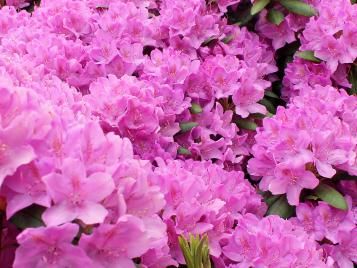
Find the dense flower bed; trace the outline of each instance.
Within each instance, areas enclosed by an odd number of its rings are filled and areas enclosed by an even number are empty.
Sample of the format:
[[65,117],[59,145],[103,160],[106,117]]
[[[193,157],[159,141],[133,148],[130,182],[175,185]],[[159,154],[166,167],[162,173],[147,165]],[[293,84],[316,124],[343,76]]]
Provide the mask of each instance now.
[[0,267],[5,268],[61,267],[116,268],[154,268],[177,267],[200,268],[331,267],[352,268],[357,260],[357,4],[349,0],[43,0],[0,0]]

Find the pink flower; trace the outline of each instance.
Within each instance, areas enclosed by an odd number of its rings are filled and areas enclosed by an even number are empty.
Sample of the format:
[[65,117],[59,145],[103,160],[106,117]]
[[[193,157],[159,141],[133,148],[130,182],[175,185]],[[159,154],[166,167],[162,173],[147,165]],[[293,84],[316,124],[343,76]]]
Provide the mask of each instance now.
[[322,251],[318,249],[317,243],[312,239],[300,228],[282,219],[277,216],[268,216],[262,219],[257,218],[254,214],[247,214],[240,217],[236,228],[229,238],[227,245],[223,247],[223,253],[228,259],[230,263],[238,264],[228,267],[261,267],[284,266],[304,267],[304,265],[310,265],[313,267],[327,267],[323,260]]
[[346,212],[339,209],[334,208],[330,206],[324,202],[319,202],[319,204],[316,208],[314,212],[317,235],[316,239],[321,240],[325,237],[334,243],[338,243],[340,240],[340,234],[344,232],[349,232],[355,228],[355,224],[353,215],[350,209]]
[[305,89],[308,84],[311,88],[317,84],[323,86],[332,85],[331,76],[331,71],[329,70],[324,62],[320,63],[319,64],[297,58],[295,58],[293,62],[287,64],[287,68],[285,70],[285,75],[283,79],[283,83],[284,87],[282,94],[285,98],[289,98],[298,95],[300,91]]
[[[0,78],[0,94],[3,96],[0,102],[0,180],[0,186],[1,186],[6,176],[15,174],[17,168],[34,160],[36,155],[33,147],[29,144],[34,122],[31,121],[35,119],[35,114],[31,111],[23,111],[22,109],[26,107],[26,101],[25,97],[27,92],[25,90],[21,93],[11,89],[15,86],[10,84],[5,80]],[[27,126],[23,124],[24,119],[31,123],[31,126]]]
[[310,234],[315,232],[315,217],[314,212],[313,214],[314,209],[310,204],[306,203],[300,203],[296,208],[296,213],[298,224],[302,225],[304,227],[305,231],[309,233]]
[[69,222],[77,218],[87,224],[102,223],[107,214],[107,211],[99,202],[109,195],[114,189],[114,183],[112,178],[108,174],[101,172],[93,173],[87,178],[85,168],[81,162],[75,159],[67,158],[64,162],[62,168],[62,174],[56,173],[51,173],[45,176],[43,179],[47,187],[48,192],[55,204],[44,212],[43,217],[46,224],[51,226]]
[[319,202],[317,206],[312,206],[312,204],[299,204],[296,210],[297,218],[292,219],[293,222],[304,227],[305,231],[312,235],[316,241],[321,241],[327,239],[335,244],[340,242],[344,233],[348,233],[355,228],[355,221],[349,197],[346,197],[349,203],[350,207],[348,211],[343,211],[339,209],[334,208],[330,206],[324,202]]
[[[294,205],[299,205],[299,197],[302,189],[312,189],[316,187],[319,183],[319,181],[314,174],[310,171],[305,170],[305,164],[310,160],[306,159],[301,161],[304,161],[300,163],[294,163],[293,160],[277,165],[275,172],[276,179],[272,180],[267,188],[274,194],[282,194],[286,193],[289,204]],[[295,157],[298,158],[299,156]]]
[[6,3],[7,5],[12,6],[13,6],[20,9],[28,6],[29,4],[27,0],[7,0]]
[[327,0],[322,0],[315,4],[319,14],[310,19],[305,28],[301,40],[302,45],[301,50],[312,50],[317,57],[325,61],[329,69],[333,72],[337,69],[338,64],[351,63],[356,59],[356,49],[353,36],[355,30],[351,26],[357,13],[356,7],[352,5],[350,1],[346,0],[341,0],[332,4]]
[[131,260],[134,258],[139,257],[147,251],[150,247],[150,242],[147,236],[145,226],[141,220],[133,216],[125,215],[120,218],[116,224],[112,225],[106,224],[102,224],[90,235],[84,235],[81,239],[79,245],[88,255],[93,260],[95,267],[100,268],[100,267],[111,268],[117,267],[130,268],[135,268],[134,262]]
[[13,175],[18,167],[22,165],[31,162],[35,158],[35,154],[33,148],[28,145],[23,143],[23,137],[21,137],[21,129],[12,126],[7,129],[0,129],[0,186],[7,175]]
[[8,219],[14,214],[18,211],[24,208],[33,204],[37,204],[46,207],[50,207],[51,203],[51,200],[47,193],[46,188],[41,176],[40,172],[35,163],[30,163],[30,164],[21,166],[16,172],[13,176],[8,176],[4,184],[9,189],[6,192],[8,200],[6,210],[6,215]]
[[[169,226],[169,240],[172,244],[171,248],[171,253],[175,256],[180,255],[177,251],[175,239],[181,234],[186,235],[190,233],[195,234],[202,234],[207,233],[210,238],[210,244],[212,247],[211,255],[218,257],[221,255],[221,249],[220,240],[233,230],[234,221],[238,217],[239,213],[246,213],[251,212],[259,215],[263,214],[265,207],[261,204],[261,199],[254,190],[243,178],[243,173],[234,171],[229,172],[216,165],[206,161],[168,161],[165,164],[162,160],[157,159],[158,166],[149,180],[156,185],[158,185],[165,196],[166,204],[163,211],[162,217]],[[177,261],[182,262],[182,257]]]
[[264,10],[260,13],[260,18],[256,26],[257,29],[261,35],[267,38],[272,40],[272,45],[275,50],[276,50],[282,47],[287,43],[290,43],[296,40],[296,39],[294,31],[289,24],[289,21],[285,19],[278,25],[276,25],[272,23],[267,20],[267,12],[268,11]]
[[227,11],[227,7],[231,6],[240,2],[240,0],[218,0],[217,3],[219,8],[222,13],[225,13]]
[[79,267],[83,265],[87,267],[93,267],[91,261],[80,247],[76,247],[71,243],[78,232],[79,229],[77,225],[68,223],[61,226],[55,227],[49,227],[29,228],[22,232],[17,238],[17,240],[20,245],[16,252],[14,264],[14,268],[46,267],[50,268],[69,267]]
[[324,248],[327,252],[336,262],[339,266],[340,267],[352,268],[357,261],[357,228],[354,228],[353,230],[349,232],[345,232],[341,233],[340,237],[341,239],[338,245],[332,245],[326,244],[325,243]]
[[337,149],[335,143],[336,141],[333,132],[326,132],[325,133],[321,132],[315,136],[313,142],[313,146],[312,144],[314,154],[315,162],[317,170],[322,177],[330,178],[334,176],[336,172],[332,165],[336,165],[337,166],[346,163],[348,160],[348,155],[345,150],[341,149]]

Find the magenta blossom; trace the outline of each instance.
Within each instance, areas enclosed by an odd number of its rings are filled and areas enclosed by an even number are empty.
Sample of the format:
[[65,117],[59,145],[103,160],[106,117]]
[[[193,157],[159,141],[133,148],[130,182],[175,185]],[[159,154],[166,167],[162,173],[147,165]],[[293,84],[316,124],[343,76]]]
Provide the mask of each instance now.
[[114,189],[114,183],[110,175],[102,172],[93,173],[87,178],[85,168],[81,162],[75,159],[68,158],[64,162],[62,168],[62,174],[56,173],[49,174],[44,177],[44,181],[47,187],[49,194],[54,202],[54,205],[45,211],[43,215],[43,218],[46,224],[51,226],[69,222],[77,218],[87,224],[91,224],[103,222],[107,214],[107,211],[99,202],[109,195]]
[[105,224],[100,225],[100,227],[96,229],[92,235],[87,235],[81,238],[79,246],[84,250],[93,261],[95,265],[94,267],[101,268],[112,268],[116,267],[131,268],[135,268],[132,258],[138,257],[147,251],[150,247],[150,242],[147,236],[144,224],[141,220],[133,216],[126,215],[120,218],[117,223],[113,225]]
[[54,268],[77,267],[84,265],[87,267],[94,267],[88,257],[80,247],[75,246],[71,243],[79,229],[77,225],[68,223],[57,227],[50,227],[30,228],[21,233],[17,238],[17,240],[20,245],[16,252],[14,264],[14,268],[26,268],[35,267]]

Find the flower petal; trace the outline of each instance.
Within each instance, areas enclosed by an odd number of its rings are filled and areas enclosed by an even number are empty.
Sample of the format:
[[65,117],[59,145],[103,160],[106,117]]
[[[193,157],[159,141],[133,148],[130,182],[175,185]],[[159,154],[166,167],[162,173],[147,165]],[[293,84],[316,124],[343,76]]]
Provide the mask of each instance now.
[[43,220],[47,226],[52,226],[59,225],[65,223],[70,222],[75,219],[77,215],[76,211],[65,202],[64,202],[57,205],[55,205],[49,208],[43,213],[42,218]]

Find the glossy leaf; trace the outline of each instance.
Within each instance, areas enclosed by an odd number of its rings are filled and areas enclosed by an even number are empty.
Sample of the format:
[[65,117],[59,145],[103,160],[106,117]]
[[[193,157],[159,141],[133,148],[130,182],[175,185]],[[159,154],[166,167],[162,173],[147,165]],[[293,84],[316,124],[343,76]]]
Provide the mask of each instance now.
[[282,196],[274,202],[272,204],[269,208],[267,212],[267,215],[277,215],[285,219],[287,219],[291,217],[294,213],[294,207],[293,207],[289,205],[285,195],[283,196]]
[[228,35],[221,40],[221,41],[226,44],[230,43],[234,38],[233,35]]
[[357,95],[357,67],[356,65],[352,65],[348,75],[349,81],[351,84],[351,89],[349,91],[350,94],[353,95]]
[[278,95],[277,95],[272,91],[267,90],[266,92],[265,90],[265,96],[266,96],[276,99],[280,99]]
[[178,149],[178,154],[185,155],[191,155],[191,152],[187,149],[183,147],[180,146]]
[[235,122],[239,128],[248,130],[252,130],[255,131],[257,127],[256,123],[248,119],[239,119],[235,120]]
[[195,236],[191,234],[187,240],[184,236],[179,236],[179,242],[181,250],[184,256],[186,262],[187,268],[211,268],[208,245],[208,240],[207,236],[200,237],[199,235]]
[[284,19],[284,14],[281,12],[275,9],[270,9],[272,10],[269,10],[267,18],[270,22],[276,25],[280,25],[281,23]]
[[302,51],[296,52],[296,56],[298,57],[312,62],[319,63],[321,62],[321,60],[314,56],[314,52],[309,50],[305,50],[307,51]]
[[37,227],[44,226],[44,224],[41,218],[43,212],[44,212],[45,208],[36,205],[32,205],[32,206],[26,208],[19,211],[14,215],[10,218],[10,221],[20,229],[33,228]]
[[202,108],[199,104],[195,103],[192,103],[192,105],[190,109],[191,113],[193,114],[197,114],[202,113]]
[[276,109],[275,107],[268,99],[264,98],[257,103],[259,103],[265,106],[270,113],[274,114],[276,113]]
[[196,122],[182,122],[178,125],[180,125],[180,129],[182,133],[183,133],[187,132],[191,130],[199,124]]
[[341,194],[336,190],[332,187],[326,184],[322,183],[320,183],[318,187],[314,190],[315,195],[319,197],[322,200],[334,207],[343,210],[348,210],[348,206],[346,201],[342,194]]
[[251,9],[251,15],[254,15],[258,13],[267,6],[270,2],[270,0],[256,0],[253,4],[252,8]]
[[296,14],[304,16],[309,17],[316,15],[316,12],[314,8],[308,4],[305,3],[297,0],[280,0],[281,5],[283,6],[289,11]]

